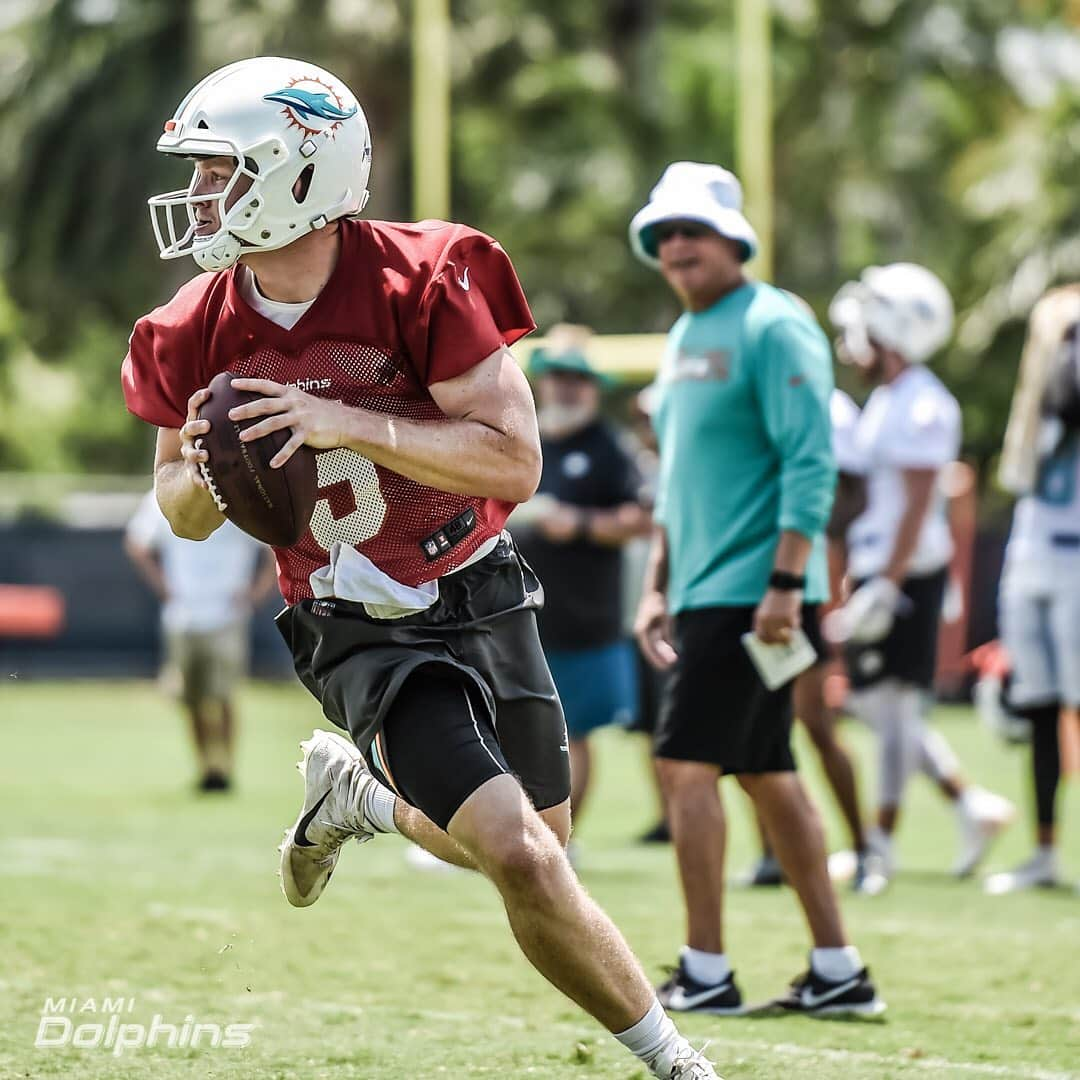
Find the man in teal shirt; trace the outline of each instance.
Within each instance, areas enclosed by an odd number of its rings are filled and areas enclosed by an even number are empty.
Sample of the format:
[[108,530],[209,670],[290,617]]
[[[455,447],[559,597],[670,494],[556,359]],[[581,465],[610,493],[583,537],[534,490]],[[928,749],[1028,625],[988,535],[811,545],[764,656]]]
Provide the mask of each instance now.
[[642,649],[653,664],[672,670],[655,744],[687,910],[687,942],[674,975],[659,991],[668,1009],[737,1015],[744,1003],[723,947],[722,916],[725,821],[718,780],[733,773],[754,802],[776,855],[803,908],[813,939],[810,967],[776,1003],[799,1012],[877,1014],[884,1009],[856,948],[848,944],[828,874],[822,823],[796,773],[790,746],[791,684],[768,692],[741,641],[750,630],[766,644],[782,646],[803,623],[813,638],[814,606],[828,596],[823,536],[836,482],[828,416],[832,381],[830,348],[820,328],[785,292],[745,278],[742,264],[756,252],[756,236],[741,211],[742,193],[736,177],[718,166],[679,161],[669,167],[629,229],[636,255],[661,272],[686,309],[670,335],[657,385],[655,424],[661,451],[655,542],[636,627]]

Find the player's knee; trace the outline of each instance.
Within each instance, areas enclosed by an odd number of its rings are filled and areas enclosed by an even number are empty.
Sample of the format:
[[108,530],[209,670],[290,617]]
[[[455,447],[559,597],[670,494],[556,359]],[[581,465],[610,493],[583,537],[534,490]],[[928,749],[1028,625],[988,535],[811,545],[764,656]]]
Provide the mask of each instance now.
[[719,776],[718,770],[713,766],[699,763],[660,758],[656,762],[657,777],[667,797],[680,797],[698,794],[707,790],[715,791]]
[[559,861],[564,857],[556,839],[545,825],[538,830],[526,828],[509,833],[492,844],[481,856],[481,865],[502,893],[523,896],[539,903],[552,892],[554,881],[559,869]]
[[829,718],[824,718],[820,723],[805,723],[804,726],[815,748],[819,755],[827,755],[838,749],[834,725]]

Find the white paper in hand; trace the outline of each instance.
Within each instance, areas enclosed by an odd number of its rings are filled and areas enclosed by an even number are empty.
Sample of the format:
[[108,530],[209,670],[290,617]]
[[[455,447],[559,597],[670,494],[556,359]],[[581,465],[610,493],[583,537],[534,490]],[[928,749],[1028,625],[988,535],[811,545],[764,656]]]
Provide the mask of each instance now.
[[781,687],[811,666],[817,658],[816,652],[803,630],[798,627],[792,631],[789,643],[767,644],[752,632],[743,633],[741,640],[767,689],[772,691]]

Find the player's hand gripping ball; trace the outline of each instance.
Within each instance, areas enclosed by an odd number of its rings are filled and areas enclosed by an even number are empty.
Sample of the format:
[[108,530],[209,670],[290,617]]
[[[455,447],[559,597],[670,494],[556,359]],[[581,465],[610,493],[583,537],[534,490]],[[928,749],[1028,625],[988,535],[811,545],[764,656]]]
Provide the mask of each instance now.
[[283,428],[248,442],[240,440],[241,432],[258,422],[258,418],[235,420],[228,418],[231,409],[259,399],[262,395],[232,388],[234,374],[226,371],[214,376],[209,385],[210,398],[199,408],[198,419],[210,422],[210,431],[198,438],[197,445],[208,453],[209,460],[199,465],[204,480],[219,509],[243,531],[272,546],[287,547],[297,542],[306,532],[316,503],[318,485],[314,450],[300,445],[281,468],[271,468],[270,461],[291,438],[291,429]]

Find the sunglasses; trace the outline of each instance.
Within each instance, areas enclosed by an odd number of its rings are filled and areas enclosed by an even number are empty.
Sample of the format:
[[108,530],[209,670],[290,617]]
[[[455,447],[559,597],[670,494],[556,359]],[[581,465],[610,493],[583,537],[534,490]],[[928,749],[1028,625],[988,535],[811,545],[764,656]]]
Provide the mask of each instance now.
[[708,235],[714,231],[708,226],[702,223],[689,221],[666,221],[653,226],[652,233],[657,246],[677,236],[681,236],[688,239],[699,239]]

